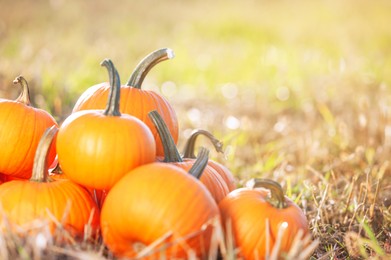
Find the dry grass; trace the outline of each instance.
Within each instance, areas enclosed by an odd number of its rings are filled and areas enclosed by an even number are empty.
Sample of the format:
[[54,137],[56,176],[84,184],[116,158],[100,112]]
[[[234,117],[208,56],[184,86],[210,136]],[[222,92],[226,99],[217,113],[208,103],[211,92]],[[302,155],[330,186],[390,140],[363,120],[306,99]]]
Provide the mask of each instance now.
[[[180,123],[180,147],[193,129],[200,128],[213,132],[225,145],[225,154],[211,153],[213,158],[225,164],[237,176],[239,187],[252,177],[271,178],[281,183],[287,194],[302,208],[309,220],[315,247],[310,259],[385,259],[391,255],[391,176],[390,172],[391,130],[391,58],[390,3],[386,1],[262,1],[192,1],[185,3],[172,0],[161,3],[146,1],[137,4],[123,1],[114,4],[101,0],[90,6],[88,1],[66,3],[62,0],[29,2],[3,0],[0,5],[0,98],[15,97],[17,90],[12,88],[12,80],[21,73],[30,81],[34,104],[52,112],[60,122],[68,115],[79,94],[89,86],[106,80],[106,72],[99,67],[99,62],[108,56],[115,62],[124,83],[130,71],[145,54],[162,47],[172,47],[177,57],[153,70],[144,85],[164,94],[176,109]],[[59,243],[56,238],[49,236],[44,227],[37,235],[21,238],[9,233],[0,233],[0,258],[9,259],[84,259],[115,258],[97,241],[85,240],[67,244]],[[226,259],[233,259],[237,255],[227,236],[224,242],[217,227],[215,241]],[[299,244],[291,250],[290,259],[298,259],[297,252],[304,253]],[[199,141],[200,146],[209,144]]]
[[[49,229],[46,221],[35,221],[29,228],[25,228],[17,234],[9,229],[4,232],[0,233],[0,259],[92,259],[117,259],[108,250],[100,240],[87,235],[82,239],[75,240],[60,224],[53,235]],[[211,224],[214,230],[211,239],[211,244],[210,251],[206,254],[208,259],[240,259],[239,252],[233,243],[232,234],[227,231],[226,236],[223,232],[222,226],[219,219],[214,219],[210,223],[206,223],[205,228]],[[286,259],[294,259],[301,260],[308,259],[318,246],[319,240],[314,240],[310,234],[304,237],[302,233],[299,232],[293,241],[291,250],[283,257]],[[156,253],[163,252],[169,245],[164,241],[172,235],[169,233],[147,246],[143,245],[138,254],[134,259],[142,259]],[[278,259],[280,243],[285,231],[286,226],[281,225],[276,240],[276,244],[270,252],[267,252],[267,259],[274,260]],[[181,243],[186,248],[184,240],[198,234],[198,232],[171,243]],[[189,248],[187,248],[188,255],[187,259],[197,259],[195,253]],[[203,230],[198,231],[203,233]]]

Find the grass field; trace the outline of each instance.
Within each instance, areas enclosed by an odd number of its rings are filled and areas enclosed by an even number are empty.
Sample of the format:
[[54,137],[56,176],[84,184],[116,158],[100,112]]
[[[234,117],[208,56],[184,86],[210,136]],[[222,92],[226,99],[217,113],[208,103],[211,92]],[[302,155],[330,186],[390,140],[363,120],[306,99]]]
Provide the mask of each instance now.
[[72,1],[58,0],[22,1],[0,0],[0,98],[16,98],[19,90],[13,86],[12,80],[21,73],[29,82],[34,104],[51,112],[60,122],[68,116],[79,95],[90,86],[107,80],[107,72],[98,65],[105,58],[110,58],[115,63],[124,84],[138,62],[147,54],[162,47],[172,48],[176,55],[175,59],[161,63],[148,74],[143,87],[163,93],[173,105],[178,115],[180,128],[180,147],[193,129],[200,128],[208,130],[225,143],[225,155],[210,152],[214,159],[224,163],[236,176],[240,186],[253,177],[270,178],[280,182],[286,192],[306,213],[314,238],[319,244],[312,254],[311,259],[385,259],[391,255],[391,176],[390,172],[391,136],[391,3],[385,0],[275,1],[230,0],[204,1],[199,0],[185,1]]

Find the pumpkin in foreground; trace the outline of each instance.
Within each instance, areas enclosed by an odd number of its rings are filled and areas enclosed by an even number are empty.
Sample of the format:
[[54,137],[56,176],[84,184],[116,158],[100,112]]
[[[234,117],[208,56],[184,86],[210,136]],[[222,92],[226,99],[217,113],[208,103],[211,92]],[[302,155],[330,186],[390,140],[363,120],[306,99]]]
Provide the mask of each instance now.
[[[157,110],[161,115],[166,123],[176,143],[178,139],[178,122],[176,114],[170,103],[161,95],[154,91],[141,88],[144,79],[149,71],[157,64],[162,61],[173,58],[174,54],[171,49],[164,48],[155,51],[145,57],[137,66],[131,75],[126,85],[121,85],[121,95],[120,112],[134,116],[144,122],[150,129],[156,141],[156,154],[160,156],[164,155],[159,137],[154,126],[148,117],[148,113],[153,110]],[[73,109],[73,112],[89,109],[104,109],[106,105],[110,89],[110,85],[107,83],[102,83],[91,87],[84,92],[77,101]]]
[[39,144],[35,157],[32,176],[30,180],[15,180],[4,183],[0,186],[0,203],[1,207],[0,230],[4,230],[9,228],[16,231],[21,230],[16,227],[22,227],[21,231],[31,230],[34,226],[34,222],[39,221],[45,225],[49,225],[51,232],[55,232],[57,223],[61,223],[61,226],[67,230],[73,236],[82,237],[85,229],[85,225],[90,225],[96,235],[99,228],[99,212],[98,208],[87,190],[76,184],[68,180],[62,180],[52,181],[48,178],[47,153],[54,137],[57,132],[57,127],[53,126],[45,132]]
[[[278,246],[279,257],[288,252],[296,235],[302,230],[303,237],[309,233],[307,220],[301,209],[293,202],[288,198],[284,196],[281,186],[277,183],[273,181],[265,179],[254,179],[250,188],[241,188],[233,191],[223,200],[219,204],[222,219],[222,223],[226,226],[226,230],[232,230],[232,234],[226,234],[226,236],[232,235],[235,242],[235,246],[239,248],[239,255],[247,259],[265,259],[267,255],[270,255],[275,246]],[[283,231],[282,236],[278,237],[279,230]]]
[[118,73],[113,64],[110,60],[106,59],[102,63],[109,71],[111,91],[107,104],[106,110],[86,110],[73,113],[64,121],[60,128],[57,139],[57,146],[58,160],[62,170],[67,177],[71,180],[86,187],[101,190],[108,190],[124,175],[130,170],[143,164],[149,163],[155,161],[156,148],[155,141],[149,128],[140,120],[133,116],[125,114],[121,114],[119,110],[120,100],[120,79]]
[[[21,75],[14,80],[14,84],[19,83],[22,87],[22,91],[19,97],[15,100],[10,100],[0,99],[0,173],[13,176],[19,178],[27,179],[31,177],[34,159],[34,155],[40,139],[47,128],[57,124],[54,118],[46,111],[32,106],[30,101],[28,83]],[[50,151],[48,159],[50,163],[55,157],[55,146]]]
[[[217,205],[210,194],[200,182],[185,171],[175,166],[159,162],[141,166],[131,171],[126,175],[111,189],[104,202],[101,214],[101,226],[103,239],[105,243],[114,254],[119,257],[150,257],[154,259],[161,257],[169,259],[180,257],[188,259],[190,251],[199,257],[205,257],[209,251],[211,235],[213,230],[212,222],[219,216]],[[202,162],[206,165],[207,161]]]

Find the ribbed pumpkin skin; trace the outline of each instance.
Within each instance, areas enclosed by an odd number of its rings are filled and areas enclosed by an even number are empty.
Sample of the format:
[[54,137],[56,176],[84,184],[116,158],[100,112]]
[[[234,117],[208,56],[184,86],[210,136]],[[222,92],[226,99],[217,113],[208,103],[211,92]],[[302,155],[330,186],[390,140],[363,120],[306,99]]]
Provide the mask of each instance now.
[[143,164],[149,163],[155,161],[155,142],[151,133],[147,126],[137,118],[124,114],[120,116],[105,116],[101,110],[87,110],[74,113],[67,118],[60,127],[57,138],[57,146],[58,160],[65,175],[71,180],[88,188],[101,189],[109,189],[126,173],[132,169]]
[[[224,153],[222,148],[224,144],[219,140],[212,134],[208,131],[201,129],[197,129],[193,131],[193,132],[187,140],[185,144],[183,153],[183,157],[188,158],[196,158],[195,151],[195,144],[197,139],[200,135],[206,137],[212,143],[214,147],[217,152]],[[222,178],[225,182],[230,192],[236,189],[236,183],[235,179],[233,175],[229,169],[223,165],[213,160],[209,160],[208,165],[214,169]]]
[[[204,170],[199,180],[203,183],[217,203],[218,203],[223,199],[224,199],[229,192],[229,190],[225,182],[221,176],[212,168],[208,165]],[[195,159],[184,158],[182,162],[171,162],[170,164],[174,165],[183,169],[184,169],[187,173],[193,165],[195,161]]]
[[268,196],[268,190],[260,188],[253,189],[241,188],[229,193],[226,198],[219,203],[219,208],[224,226],[230,218],[231,221],[234,239],[240,250],[240,254],[246,259],[264,259],[266,254],[266,219],[269,219],[270,233],[270,244],[269,253],[271,253],[278,234],[279,225],[284,222],[288,222],[288,227],[285,231],[281,245],[280,252],[288,252],[296,234],[301,228],[306,234],[309,232],[306,218],[300,208],[287,198],[285,200],[287,207],[283,209],[279,209],[275,208],[264,199]]
[[[175,111],[165,98],[153,91],[140,89],[123,85],[121,87],[121,93],[120,112],[134,116],[138,118],[146,124],[151,130],[156,141],[156,155],[163,156],[164,154],[160,139],[155,127],[150,119],[149,120],[148,114],[150,111],[157,110],[166,123],[174,139],[175,143],[177,143],[178,137],[178,120]],[[103,83],[93,86],[88,89],[80,96],[73,109],[73,112],[90,109],[104,109],[106,105],[110,89],[110,85],[107,83]]]
[[[89,188],[86,188],[88,192],[93,199],[96,203],[99,208],[101,208],[106,197],[108,193],[108,191],[106,190],[101,190]],[[68,180],[68,178],[65,174],[61,173],[61,174],[56,173],[52,173],[48,175],[48,178],[55,181],[60,180]],[[0,185],[1,183],[1,174],[0,176]]]
[[[99,210],[89,194],[85,189],[74,183],[68,180],[59,180],[54,182],[44,183],[29,181],[11,181],[0,185],[0,202],[3,212],[11,224],[15,224],[19,226],[28,225],[34,220],[41,219],[49,222],[52,233],[55,229],[55,225],[47,211],[48,211],[60,222],[64,219],[64,226],[72,235],[81,236],[84,231],[84,227],[89,221],[91,213],[93,215],[91,225],[95,232],[99,227]],[[0,228],[2,223],[3,218],[0,218]]]
[[[110,191],[105,200],[101,213],[101,226],[104,242],[117,257],[133,257],[137,254],[133,247],[139,244],[149,245],[169,232],[174,233],[161,244],[166,244],[192,234],[191,238],[182,241],[199,256],[204,255],[208,250],[212,228],[208,227],[205,231],[201,231],[202,226],[218,216],[218,208],[212,197],[200,182],[180,168],[164,163],[157,162],[139,167],[131,171],[120,180]],[[161,252],[168,260],[177,257],[186,257],[186,250],[176,242],[173,246],[155,254],[152,258],[157,258]]]
[[[150,112],[149,116],[153,122],[162,141],[162,146],[164,150],[164,158],[158,157],[156,159],[157,161],[162,160],[163,162],[177,166],[184,169],[187,173],[196,161],[196,159],[190,158],[182,158],[171,135],[167,126],[164,121],[162,116],[156,110]],[[229,193],[227,185],[221,176],[211,167],[207,165],[204,170],[200,176],[196,176],[207,188],[217,203]]]
[[215,161],[211,160],[209,160],[208,163],[208,165],[216,171],[221,177],[225,182],[229,191],[234,191],[232,190],[236,189],[236,182],[233,176],[233,175],[228,168],[227,168],[223,165]]
[[[11,175],[20,178],[29,179],[31,176],[35,152],[42,135],[47,128],[57,124],[54,118],[44,110],[28,106],[20,102],[1,99],[0,100],[0,172],[6,175]],[[56,152],[53,146],[49,155],[49,163],[54,160]]]

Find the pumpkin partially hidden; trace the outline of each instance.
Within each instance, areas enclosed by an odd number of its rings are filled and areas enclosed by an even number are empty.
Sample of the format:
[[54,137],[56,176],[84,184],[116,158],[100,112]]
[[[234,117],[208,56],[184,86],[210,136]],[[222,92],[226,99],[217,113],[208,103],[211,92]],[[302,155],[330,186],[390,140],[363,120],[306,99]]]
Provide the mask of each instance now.
[[96,235],[99,227],[99,210],[87,190],[76,184],[68,180],[50,181],[47,177],[48,173],[46,160],[49,147],[58,129],[54,126],[45,132],[37,149],[32,176],[30,180],[16,180],[7,182],[0,185],[0,195],[1,215],[5,217],[0,217],[0,231],[9,228],[16,232],[20,226],[24,230],[30,230],[38,220],[42,225],[49,225],[51,232],[54,233],[59,222],[72,236],[82,237],[83,236],[86,225],[90,225]]
[[[165,123],[160,115],[157,111],[151,111],[149,115],[155,126],[159,134],[162,141],[165,155],[163,161],[163,162],[171,164],[181,168],[187,171],[191,168],[196,161],[196,159],[192,158],[182,158],[173,140]],[[212,195],[217,204],[230,192],[225,181],[209,164],[209,160],[207,160],[208,164],[205,168],[203,172],[197,177],[206,187]]]
[[[203,135],[207,137],[214,146],[216,151],[223,153],[222,149],[223,145],[221,141],[216,138],[209,132],[201,129],[196,129],[198,130],[193,131],[190,137],[187,139],[184,150],[183,155],[184,158],[196,158],[195,151],[195,141],[199,135]],[[216,171],[223,179],[227,185],[228,191],[233,191],[236,187],[236,182],[234,177],[230,170],[222,164],[212,160],[209,160],[208,165]]]
[[[21,75],[14,80],[14,84],[20,83],[22,87],[22,91],[19,97],[15,100],[10,100],[0,99],[0,172],[5,175],[10,175],[19,178],[27,179],[31,177],[34,159],[34,155],[41,137],[47,128],[57,124],[54,118],[47,112],[41,109],[35,108],[31,106],[27,81]],[[48,158],[49,162],[53,161],[55,157],[55,147],[51,148]]]
[[156,162],[148,165],[141,166],[131,171],[126,175],[112,188],[107,196],[102,209],[101,218],[101,226],[104,242],[117,257],[150,257],[155,260],[161,257],[169,259],[178,258],[188,258],[190,251],[198,256],[205,257],[209,251],[213,220],[219,215],[217,206],[210,194],[200,182],[182,169],[165,163]]
[[[241,188],[233,191],[224,198],[219,204],[222,220],[224,225],[231,225],[227,229],[232,231],[236,247],[238,247],[240,255],[246,259],[265,259],[267,252],[271,253],[278,239],[280,244],[279,253],[280,258],[285,253],[289,252],[292,242],[299,230],[303,230],[303,236],[309,233],[307,220],[304,214],[298,206],[294,204],[291,200],[284,196],[281,188],[279,184],[271,180],[255,179],[251,188]],[[278,231],[281,227],[284,231],[282,237],[278,238]],[[269,240],[269,247],[267,247],[267,240]],[[226,234],[227,237],[232,234]]]

